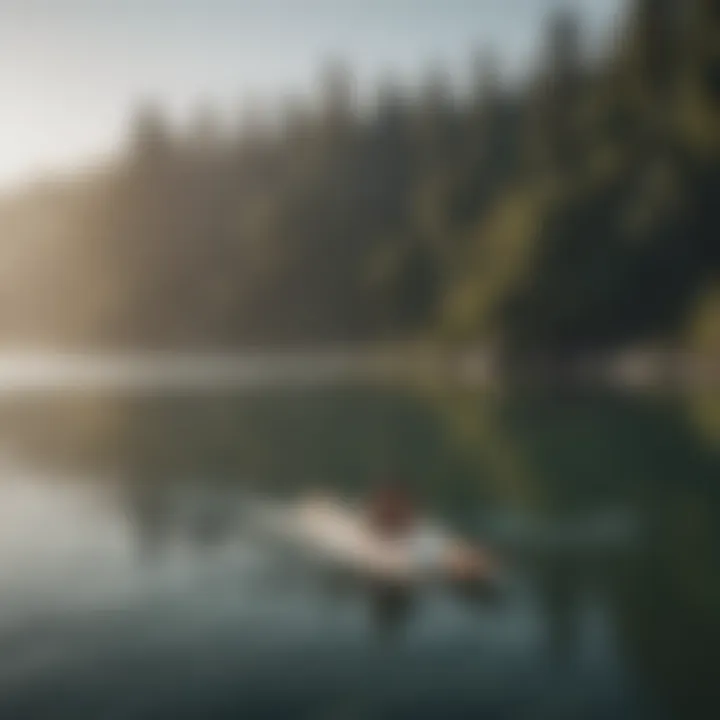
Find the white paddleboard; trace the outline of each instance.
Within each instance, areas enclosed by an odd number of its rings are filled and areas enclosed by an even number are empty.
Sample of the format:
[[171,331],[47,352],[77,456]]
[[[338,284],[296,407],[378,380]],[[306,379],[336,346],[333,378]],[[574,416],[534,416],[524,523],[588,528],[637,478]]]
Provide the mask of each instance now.
[[265,506],[254,511],[254,520],[262,529],[323,561],[327,561],[362,572],[397,580],[411,580],[443,572],[442,557],[447,541],[443,534],[424,524],[407,536],[396,540],[381,537],[370,528],[359,513],[333,500],[313,499],[282,507]]

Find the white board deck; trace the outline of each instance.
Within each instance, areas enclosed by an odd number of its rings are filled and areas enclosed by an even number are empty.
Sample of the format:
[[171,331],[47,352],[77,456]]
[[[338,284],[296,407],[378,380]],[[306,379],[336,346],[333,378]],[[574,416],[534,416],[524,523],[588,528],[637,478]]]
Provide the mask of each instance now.
[[417,562],[416,543],[422,532],[413,533],[412,537],[396,540],[382,538],[372,531],[363,520],[361,515],[340,503],[331,500],[317,499],[278,508],[266,507],[254,516],[264,530],[298,548],[315,555],[320,559],[358,570],[394,579],[411,579],[419,574],[420,569]]

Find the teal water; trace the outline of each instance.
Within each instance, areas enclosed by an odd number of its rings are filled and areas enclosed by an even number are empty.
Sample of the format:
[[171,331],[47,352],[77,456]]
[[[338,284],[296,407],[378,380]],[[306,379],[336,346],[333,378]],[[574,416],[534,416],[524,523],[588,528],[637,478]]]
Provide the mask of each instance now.
[[[720,480],[718,450],[720,403],[707,393],[694,397],[587,392],[501,393],[328,386],[173,393],[36,392],[5,399],[0,413],[0,718],[684,718],[713,716],[720,662]],[[495,602],[478,602],[441,587],[401,593],[326,577],[288,562],[246,535],[240,510],[248,493],[287,497],[319,486],[344,497],[361,497],[369,484],[389,470],[404,476],[431,511],[460,532],[493,545],[505,562],[508,581]]]

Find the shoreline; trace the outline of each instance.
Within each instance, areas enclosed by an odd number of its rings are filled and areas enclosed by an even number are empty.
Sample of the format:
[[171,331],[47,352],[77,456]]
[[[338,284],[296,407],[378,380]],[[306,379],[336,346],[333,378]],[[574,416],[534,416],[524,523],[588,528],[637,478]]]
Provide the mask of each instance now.
[[236,352],[166,352],[152,351],[112,353],[94,351],[76,352],[0,352],[0,393],[68,389],[166,389],[326,384],[357,381],[446,384],[451,386],[492,387],[513,384],[547,386],[606,385],[630,389],[720,385],[720,360],[684,352],[650,351],[628,351],[554,363],[549,362],[517,363],[512,370],[504,369],[492,353],[474,348],[456,349],[424,345],[373,346],[365,345],[272,351],[253,349]]

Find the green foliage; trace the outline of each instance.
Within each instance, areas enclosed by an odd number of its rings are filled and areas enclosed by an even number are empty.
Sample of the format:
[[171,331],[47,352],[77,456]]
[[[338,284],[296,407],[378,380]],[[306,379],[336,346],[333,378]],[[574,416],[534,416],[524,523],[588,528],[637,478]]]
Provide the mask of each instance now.
[[583,56],[580,24],[565,11],[550,22],[545,51],[528,83],[504,88],[491,58],[474,70],[476,86],[462,96],[452,90],[448,75],[434,67],[417,98],[390,81],[380,87],[375,107],[356,108],[350,73],[339,65],[326,68],[319,112],[293,98],[276,128],[256,118],[237,136],[224,136],[210,108],[204,108],[188,136],[172,132],[157,109],[146,107],[137,115],[126,156],[94,175],[57,189],[42,188],[0,206],[4,266],[18,268],[3,279],[6,312],[0,314],[0,333],[4,338],[50,344],[107,344],[163,347],[309,343],[428,336],[492,342],[519,359],[541,353],[571,355],[637,342],[686,338],[697,292],[715,280],[720,269],[720,227],[716,205],[720,178],[720,58],[717,52],[720,22],[711,2],[668,0],[653,3],[636,1],[616,44],[592,64]]

